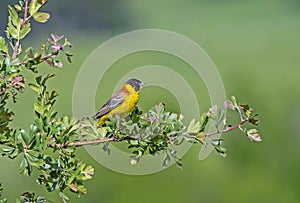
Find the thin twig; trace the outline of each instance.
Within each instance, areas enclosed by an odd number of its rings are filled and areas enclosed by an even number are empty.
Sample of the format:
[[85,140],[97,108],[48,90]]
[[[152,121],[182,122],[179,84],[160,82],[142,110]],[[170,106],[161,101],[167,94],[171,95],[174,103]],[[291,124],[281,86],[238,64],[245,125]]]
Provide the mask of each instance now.
[[23,29],[25,25],[26,19],[27,21],[28,7],[28,0],[25,1],[25,6],[23,20],[21,25],[21,29]]
[[8,89],[7,85],[1,92],[0,90],[0,95],[4,94]]
[[[24,14],[23,19],[21,25],[21,29],[23,29],[25,25],[27,19],[28,9],[28,0],[26,0],[25,3]],[[17,57],[18,51],[19,50],[20,40],[18,39],[13,49],[13,52],[12,59],[15,59]]]
[[[56,52],[52,52],[52,53],[45,56],[40,59],[43,63],[45,61],[48,60],[49,58],[53,58],[52,57],[57,55],[58,53],[58,51],[54,51]],[[18,63],[18,65],[25,65],[29,64],[30,61],[25,61]]]
[[91,140],[81,141],[73,142],[69,142],[64,145],[60,144],[53,144],[48,147],[57,147],[59,148],[64,147],[68,147],[73,146],[77,147],[89,145],[94,145],[103,143],[108,142],[120,142],[126,140],[137,140],[141,137],[135,136],[127,136],[121,139],[115,138],[115,136],[114,136],[110,138],[106,138]]
[[247,118],[245,118],[245,119],[241,121],[241,122],[234,126],[228,127],[226,129],[222,130],[218,130],[214,132],[208,133],[205,134],[205,137],[209,137],[216,134],[225,133],[231,131],[240,127],[244,124],[250,120]]
[[18,40],[15,45],[13,51],[12,59],[15,59],[17,55],[19,47],[19,40]]
[[[65,146],[69,147],[72,146],[77,146],[75,147],[82,146],[91,145],[98,144],[102,143],[115,141],[115,138],[113,137],[111,138],[107,138],[92,140],[82,141],[72,142],[68,142]],[[59,144],[57,144],[54,146],[61,147],[61,145]],[[53,145],[52,146],[53,148]]]

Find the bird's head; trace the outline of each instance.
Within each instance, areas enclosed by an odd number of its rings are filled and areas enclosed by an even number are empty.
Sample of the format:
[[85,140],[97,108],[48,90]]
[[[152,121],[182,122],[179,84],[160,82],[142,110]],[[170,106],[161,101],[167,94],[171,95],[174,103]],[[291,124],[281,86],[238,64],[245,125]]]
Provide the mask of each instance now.
[[145,83],[137,79],[133,78],[131,79],[128,80],[128,82],[127,80],[125,84],[128,84],[132,86],[135,90],[135,91],[139,91],[140,88],[146,85],[145,84]]

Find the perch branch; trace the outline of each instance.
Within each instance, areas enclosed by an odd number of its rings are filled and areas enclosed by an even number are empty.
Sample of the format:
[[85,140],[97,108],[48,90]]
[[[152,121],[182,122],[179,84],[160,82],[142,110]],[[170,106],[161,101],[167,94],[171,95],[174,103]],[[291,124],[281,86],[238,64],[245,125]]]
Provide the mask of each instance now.
[[209,137],[213,135],[221,133],[225,133],[241,127],[242,125],[249,121],[249,118],[246,118],[241,121],[241,122],[234,126],[227,127],[226,129],[222,130],[218,130],[214,132],[208,133],[205,134],[205,137]]
[[[128,136],[121,139],[119,139],[114,136],[110,138],[105,138],[92,140],[80,141],[74,142],[70,142],[66,143],[63,147],[67,147],[74,146],[78,147],[82,146],[93,145],[99,144],[107,142],[120,142],[126,140],[139,140],[140,138],[136,136]],[[217,130],[213,132],[207,133],[206,132],[205,137],[209,137],[214,135],[216,134],[225,133],[236,129],[239,128],[247,122],[250,120],[247,117],[237,124],[238,125],[227,127],[226,129],[222,130]],[[55,146],[60,148],[63,145],[59,144],[54,144],[50,146],[53,147]],[[186,137],[193,138],[194,136],[194,138],[198,135],[188,135],[190,136],[185,135]],[[170,139],[170,143],[172,143],[172,139],[173,140],[177,138],[173,136],[171,141]]]

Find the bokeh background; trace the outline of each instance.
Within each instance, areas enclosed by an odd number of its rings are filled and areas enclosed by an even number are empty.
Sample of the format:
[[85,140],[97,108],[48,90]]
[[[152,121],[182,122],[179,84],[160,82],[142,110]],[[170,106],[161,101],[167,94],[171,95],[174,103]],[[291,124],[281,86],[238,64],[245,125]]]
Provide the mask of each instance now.
[[[105,168],[91,158],[83,149],[78,152],[80,157],[95,166],[95,177],[87,182],[88,194],[79,199],[71,194],[71,202],[172,202],[176,203],[187,202],[225,202],[275,202],[300,202],[300,146],[300,106],[299,82],[300,70],[300,3],[296,0],[275,0],[271,1],[249,0],[245,1],[229,0],[215,0],[211,1],[197,0],[178,1],[180,0],[151,1],[125,0],[87,0],[83,1],[71,0],[57,1],[53,0],[43,9],[51,12],[52,18],[46,25],[34,24],[32,35],[25,40],[25,44],[33,44],[37,47],[52,33],[65,34],[73,43],[74,62],[59,71],[44,67],[43,71],[55,72],[58,76],[49,83],[61,93],[57,105],[61,114],[72,115],[72,91],[77,72],[88,55],[103,42],[119,34],[136,29],[153,28],[170,30],[186,36],[199,44],[206,51],[218,68],[223,80],[227,96],[235,95],[240,101],[249,103],[260,115],[261,123],[259,129],[263,137],[263,143],[252,143],[238,132],[227,133],[225,142],[229,155],[225,159],[213,153],[203,161],[198,160],[200,146],[193,146],[183,158],[184,168],[180,170],[174,166],[155,174],[144,176],[131,176],[116,173]],[[17,169],[19,160],[11,161],[5,158],[0,161],[1,172],[0,179],[5,188],[4,194],[11,203],[23,191],[30,190],[46,196],[55,202],[60,202],[57,194],[48,194],[44,188],[36,185],[33,178],[19,175]],[[127,68],[152,63],[185,69],[184,65],[177,59],[155,53],[145,53],[119,62],[116,66]],[[32,117],[32,98],[34,94],[29,90],[19,98],[19,103],[15,106],[16,112],[15,127],[27,127]],[[170,110],[177,111],[178,106],[172,95],[162,89],[147,89],[140,104],[146,109],[161,100],[165,102]],[[106,78],[107,85],[102,93],[103,97],[97,98],[97,102],[102,103],[112,94],[114,82],[118,82],[122,76],[116,67]],[[7,4],[15,1],[0,1],[0,28],[4,31],[7,19]],[[205,111],[209,106],[208,92],[202,84],[197,90],[203,99],[200,110]],[[157,98],[150,97],[155,91],[159,93]],[[189,80],[196,80],[191,73]]]

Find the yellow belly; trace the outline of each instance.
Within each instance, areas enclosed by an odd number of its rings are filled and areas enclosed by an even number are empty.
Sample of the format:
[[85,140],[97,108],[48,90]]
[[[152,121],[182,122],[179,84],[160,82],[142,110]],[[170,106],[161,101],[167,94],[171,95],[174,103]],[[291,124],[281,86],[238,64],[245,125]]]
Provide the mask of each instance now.
[[137,103],[139,98],[139,93],[137,92],[133,92],[135,93],[129,94],[131,95],[124,98],[124,102],[119,106],[114,109],[108,113],[104,115],[99,119],[98,124],[100,126],[104,124],[107,120],[108,115],[117,115],[122,118],[124,118],[128,116],[134,109]]

